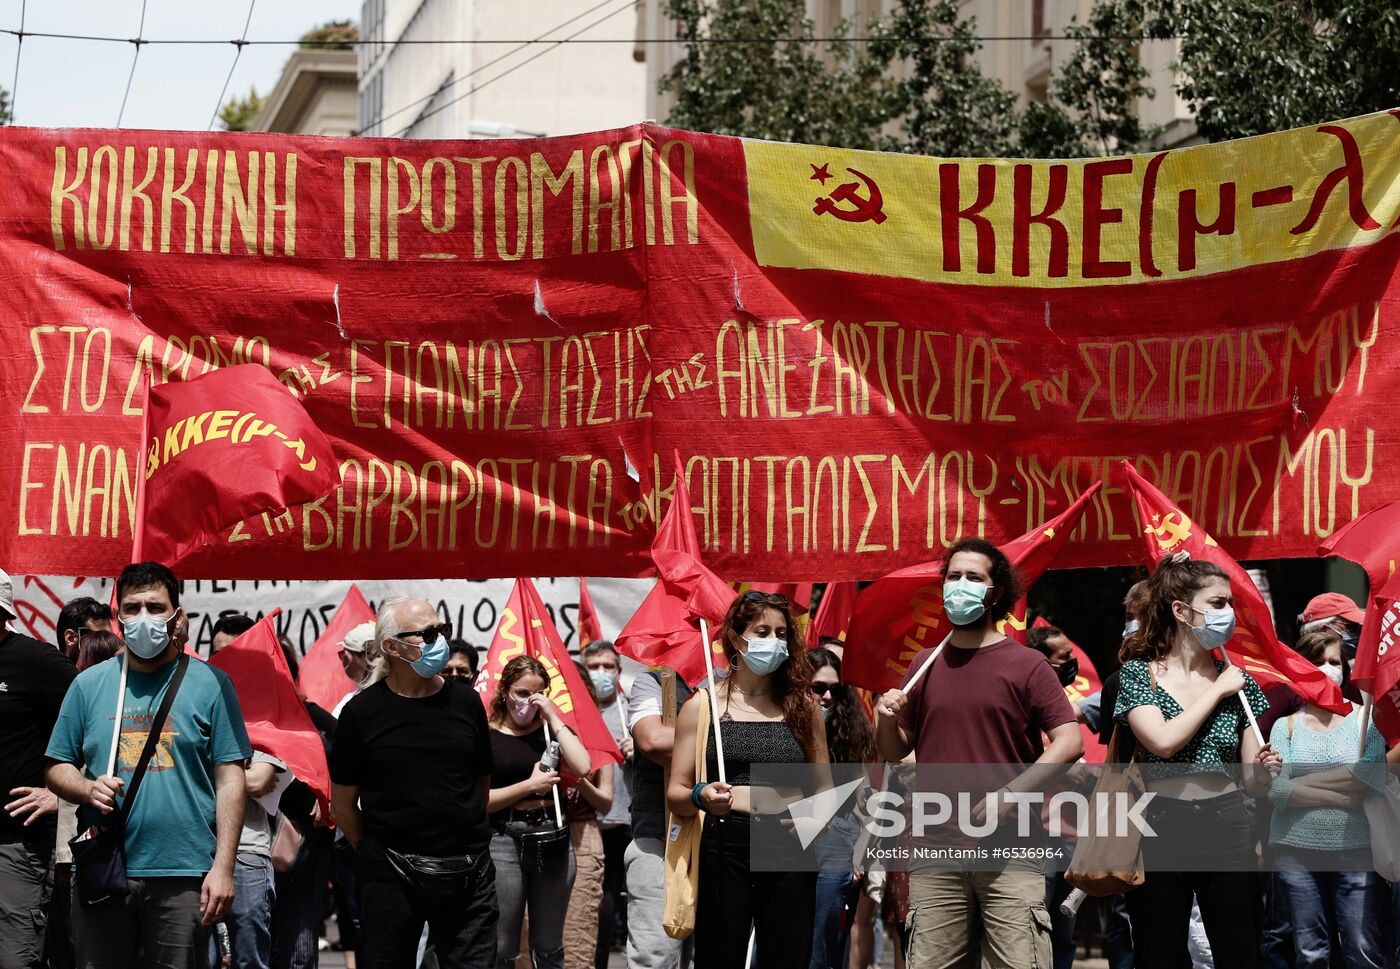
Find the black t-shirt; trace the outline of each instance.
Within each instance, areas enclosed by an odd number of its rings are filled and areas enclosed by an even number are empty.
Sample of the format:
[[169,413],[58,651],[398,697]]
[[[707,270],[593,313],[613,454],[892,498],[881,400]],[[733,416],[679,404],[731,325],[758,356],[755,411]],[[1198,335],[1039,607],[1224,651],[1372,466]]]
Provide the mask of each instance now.
[[[666,805],[663,767],[637,751],[630,766],[631,817],[633,838],[665,839],[665,834]],[[679,675],[676,680],[677,706],[683,706],[693,692]],[[650,670],[645,675],[660,683],[660,673],[656,670]]]
[[[16,787],[42,787],[44,783],[44,755],[64,697],[77,673],[73,663],[54,647],[25,636],[0,630],[0,739],[0,791],[6,804],[13,799],[8,793]],[[23,840],[53,842],[55,819],[51,814],[27,828],[0,809],[0,844]]]
[[[528,780],[547,747],[542,727],[524,735],[516,736],[494,729],[490,731],[491,747],[494,766],[491,786],[495,789],[503,788]],[[490,817],[492,821],[503,821],[508,807]]]
[[436,694],[420,698],[399,697],[383,680],[365,689],[347,703],[338,721],[330,758],[332,782],[358,788],[365,836],[380,844],[405,853],[446,856],[486,851],[491,834],[486,817],[486,799],[479,780],[494,770],[486,713],[478,694],[468,686],[448,679]]

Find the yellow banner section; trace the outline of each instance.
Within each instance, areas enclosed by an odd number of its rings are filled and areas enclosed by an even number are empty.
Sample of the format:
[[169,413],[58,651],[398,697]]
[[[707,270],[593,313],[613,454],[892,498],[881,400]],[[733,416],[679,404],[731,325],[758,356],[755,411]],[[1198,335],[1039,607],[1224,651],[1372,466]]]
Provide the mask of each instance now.
[[745,141],[751,227],[760,266],[831,270],[941,282],[995,286],[1054,287],[1132,283],[1199,276],[1296,259],[1324,251],[1371,244],[1396,231],[1400,218],[1400,110],[1236,141],[1140,155],[1082,160],[945,159],[754,141]]

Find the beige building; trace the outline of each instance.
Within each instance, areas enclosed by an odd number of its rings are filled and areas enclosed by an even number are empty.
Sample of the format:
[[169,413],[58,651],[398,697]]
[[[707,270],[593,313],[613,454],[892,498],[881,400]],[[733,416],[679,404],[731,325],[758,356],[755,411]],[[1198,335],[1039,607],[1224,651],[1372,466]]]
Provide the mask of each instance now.
[[252,126],[251,130],[331,136],[352,135],[357,123],[356,53],[349,50],[298,49],[289,58],[277,83]]
[[[366,135],[429,138],[495,137],[556,135],[626,126],[644,119],[646,66],[634,60],[631,39],[636,26],[635,0],[525,0],[365,0],[362,15],[359,72],[359,127]],[[421,43],[445,39],[491,41],[467,44]],[[602,39],[618,39],[622,43],[590,43]]]
[[[1057,39],[1072,21],[1086,22],[1095,0],[962,0],[963,16],[975,19],[977,35],[989,38],[977,56],[983,72],[999,81],[1023,103],[1045,99],[1053,73],[1074,50],[1075,42]],[[1175,94],[1171,64],[1176,54],[1176,41],[1152,41],[1142,45],[1139,56],[1151,73],[1147,83],[1156,93],[1138,106],[1145,123],[1162,127],[1162,144],[1172,146],[1191,143],[1196,134],[1189,107]],[[647,117],[664,120],[670,108],[670,97],[657,94],[657,83],[685,53],[682,44],[654,42],[676,34],[676,27],[664,14],[664,0],[639,0],[636,53],[646,65]],[[859,25],[892,10],[896,0],[807,0],[807,10],[819,37],[831,36],[844,19]]]

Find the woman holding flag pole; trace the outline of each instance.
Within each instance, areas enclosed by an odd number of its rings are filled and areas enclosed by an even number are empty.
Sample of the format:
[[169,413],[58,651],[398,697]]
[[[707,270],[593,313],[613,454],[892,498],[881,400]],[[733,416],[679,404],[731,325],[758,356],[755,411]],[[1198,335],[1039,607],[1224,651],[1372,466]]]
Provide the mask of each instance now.
[[499,967],[515,966],[525,912],[529,911],[529,944],[536,969],[563,969],[563,929],[575,869],[568,829],[559,806],[560,763],[576,776],[588,776],[592,757],[549,698],[550,674],[540,661],[530,656],[517,656],[504,666],[489,711],[494,766],[487,806],[493,831],[491,853],[495,866],[500,919],[498,923],[496,963]]
[[[1279,756],[1260,740],[1255,720],[1269,705],[1256,681],[1237,666],[1211,658],[1211,650],[1224,647],[1235,633],[1234,599],[1228,575],[1218,566],[1180,552],[1162,561],[1151,577],[1140,627],[1123,642],[1119,692],[1113,716],[1132,730],[1155,797],[1146,812],[1156,837],[1143,839],[1145,882],[1125,895],[1132,923],[1136,969],[1188,965],[1186,933],[1195,894],[1217,965],[1246,969],[1258,966],[1259,915],[1248,901],[1257,897],[1257,875],[1248,801],[1229,765],[1261,763],[1277,766]],[[1248,776],[1245,784],[1256,797],[1268,789],[1268,777]],[[1206,867],[1210,870],[1171,870]]]
[[[718,636],[731,670],[712,691],[703,690],[684,705],[678,719],[667,801],[672,814],[684,817],[706,814],[700,851],[698,902],[695,923],[695,964],[706,969],[743,969],[748,963],[751,937],[755,948],[754,964],[769,969],[807,969],[810,960],[815,906],[815,873],[750,871],[750,836],[775,819],[754,813],[750,783],[754,764],[828,763],[823,720],[810,692],[812,669],[786,597],[750,591],[732,602]],[[716,709],[719,717],[706,748],[707,776],[725,780],[696,783],[696,742],[701,717],[712,718]]]

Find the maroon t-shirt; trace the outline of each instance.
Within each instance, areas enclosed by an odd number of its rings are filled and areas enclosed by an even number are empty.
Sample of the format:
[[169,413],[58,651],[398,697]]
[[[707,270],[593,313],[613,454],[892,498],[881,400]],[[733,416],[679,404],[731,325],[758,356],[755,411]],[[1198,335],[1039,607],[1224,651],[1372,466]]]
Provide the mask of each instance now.
[[[1031,764],[1043,753],[1042,733],[1077,719],[1054,671],[1042,653],[1008,638],[979,649],[965,649],[949,644],[910,696],[899,717],[899,725],[913,738],[917,762],[933,764]],[[923,650],[910,665],[909,678],[920,668],[932,650]]]

